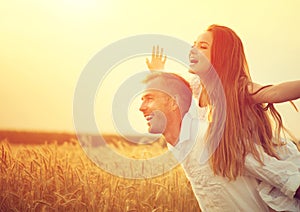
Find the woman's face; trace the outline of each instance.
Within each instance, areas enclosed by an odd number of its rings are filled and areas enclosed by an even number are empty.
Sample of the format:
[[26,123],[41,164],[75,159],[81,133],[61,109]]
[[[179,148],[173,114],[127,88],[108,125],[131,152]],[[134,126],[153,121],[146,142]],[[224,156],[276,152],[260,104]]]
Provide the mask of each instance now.
[[213,32],[206,31],[198,36],[197,40],[194,43],[191,50],[189,55],[190,63],[190,71],[191,73],[195,73],[203,71],[205,71],[210,67],[211,55],[211,48],[213,40],[212,33]]

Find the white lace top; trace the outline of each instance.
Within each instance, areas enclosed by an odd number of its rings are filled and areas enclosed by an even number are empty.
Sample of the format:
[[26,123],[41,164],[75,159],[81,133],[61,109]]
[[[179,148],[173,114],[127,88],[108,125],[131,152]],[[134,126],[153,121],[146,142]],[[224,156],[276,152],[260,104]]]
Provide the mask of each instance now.
[[[248,175],[239,177],[234,181],[230,181],[223,177],[214,175],[208,163],[200,164],[200,157],[202,149],[202,139],[208,124],[204,121],[194,120],[193,115],[187,114],[183,119],[180,138],[178,143],[175,147],[168,145],[169,150],[173,152],[174,156],[182,163],[182,166],[191,184],[194,193],[202,211],[247,211],[251,212],[256,211],[269,211],[268,206],[276,210],[281,204],[279,201],[286,200],[286,202],[293,205],[290,207],[285,205],[284,209],[288,211],[300,211],[299,205],[297,200],[292,198],[296,190],[300,184],[300,175],[299,168],[293,163],[286,161],[276,161],[266,159],[263,168],[250,154],[246,159],[246,166]],[[276,191],[277,198],[277,202],[271,202],[276,198],[270,194],[272,189]],[[193,145],[191,141],[197,136],[197,142]],[[201,131],[194,132],[199,129]]]

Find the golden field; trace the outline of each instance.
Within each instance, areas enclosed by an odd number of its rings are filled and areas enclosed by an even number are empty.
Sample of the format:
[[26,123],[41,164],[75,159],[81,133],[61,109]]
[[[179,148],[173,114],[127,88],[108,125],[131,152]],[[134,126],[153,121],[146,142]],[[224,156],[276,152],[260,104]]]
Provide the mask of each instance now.
[[[112,175],[104,171],[94,164],[85,154],[80,145],[76,142],[60,144],[24,145],[21,144],[15,145],[3,140],[0,144],[0,211],[133,211],[200,211],[197,203],[185,174],[180,166],[156,178],[140,179],[126,179]],[[143,154],[148,151],[144,149]],[[127,146],[123,144],[123,149]]]

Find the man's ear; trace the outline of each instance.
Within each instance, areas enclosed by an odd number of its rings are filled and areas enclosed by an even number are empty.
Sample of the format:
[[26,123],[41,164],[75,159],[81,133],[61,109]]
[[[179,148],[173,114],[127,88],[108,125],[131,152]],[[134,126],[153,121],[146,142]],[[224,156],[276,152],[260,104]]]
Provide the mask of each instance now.
[[173,98],[170,98],[171,104],[170,102],[171,106],[171,110],[174,111],[178,108],[179,108],[179,96],[178,95],[174,95]]

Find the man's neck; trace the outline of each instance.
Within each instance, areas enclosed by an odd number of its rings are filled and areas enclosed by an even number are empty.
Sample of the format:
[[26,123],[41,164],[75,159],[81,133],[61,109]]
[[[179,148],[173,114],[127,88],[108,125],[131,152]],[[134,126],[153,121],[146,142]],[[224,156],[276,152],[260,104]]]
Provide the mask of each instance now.
[[170,129],[166,129],[164,133],[163,134],[165,138],[166,142],[167,142],[173,146],[174,146],[178,143],[180,134],[181,127],[181,123],[178,124],[180,125],[175,126],[177,125],[171,125],[173,126],[168,128]]

